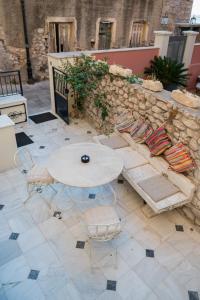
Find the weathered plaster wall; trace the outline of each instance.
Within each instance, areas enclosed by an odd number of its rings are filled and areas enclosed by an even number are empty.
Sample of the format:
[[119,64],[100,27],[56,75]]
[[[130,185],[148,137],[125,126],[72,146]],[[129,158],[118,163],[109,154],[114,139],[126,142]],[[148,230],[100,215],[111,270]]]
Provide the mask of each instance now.
[[178,22],[188,22],[190,18],[191,14],[192,4],[193,6],[193,0],[186,0],[188,1],[182,0],[164,0],[163,5],[163,15],[166,13],[168,15],[169,19],[169,24],[173,25],[175,21]]
[[143,73],[145,68],[145,67],[149,66],[150,62],[154,57],[154,56],[158,56],[159,52],[159,48],[151,47],[143,47],[141,48],[134,48],[118,49],[120,50],[115,49],[111,50],[94,52],[94,54],[93,54],[98,61],[98,59],[102,60],[106,57],[107,61],[110,65],[115,64],[123,66],[123,67],[131,69],[135,74]]
[[[153,31],[161,29],[160,20],[163,9],[163,0],[139,0],[81,0],[39,0],[26,0],[25,4],[27,20],[27,25],[32,63],[33,67],[33,73],[36,78],[41,79],[47,75],[46,68],[47,65],[45,56],[48,51],[45,38],[48,38],[48,27],[46,21],[48,17],[75,17],[77,22],[77,30],[76,34],[77,38],[77,47],[82,50],[86,50],[91,49],[90,39],[95,39],[96,33],[96,25],[98,17],[104,19],[111,18],[116,19],[116,39],[112,46],[116,48],[129,47],[129,38],[132,21],[136,21],[143,20],[147,22],[149,26],[148,34],[149,40],[153,41]],[[19,68],[23,70],[26,75],[26,58],[24,55],[24,37],[20,1],[6,0],[0,0],[0,41],[3,40],[3,48],[5,52],[1,51],[2,58],[0,62],[0,69],[6,69],[8,64],[13,68]],[[181,15],[181,11],[185,9],[187,0],[178,0],[174,1],[168,0],[164,2],[169,3],[170,9],[174,12],[174,16]],[[174,3],[178,3],[176,11],[172,7],[174,7]],[[190,14],[189,7],[187,13]],[[16,54],[12,50],[16,49]]]
[[155,129],[167,120],[172,110],[178,111],[173,121],[167,124],[166,128],[174,144],[175,142],[181,141],[189,148],[191,153],[197,164],[197,168],[192,172],[190,172],[189,176],[196,185],[197,189],[194,197],[191,203],[180,210],[196,224],[200,226],[200,111],[184,107],[173,100],[170,92],[164,90],[164,91],[155,93],[145,89],[140,85],[134,84],[130,84],[126,81],[116,76],[113,81],[108,74],[98,87],[105,92],[107,96],[105,102],[109,111],[109,115],[103,123],[100,113],[94,104],[94,97],[92,97],[86,101],[86,115],[94,124],[96,128],[105,133],[112,132],[115,122],[117,116],[124,112],[130,111],[133,114],[134,120],[141,116],[147,118]]

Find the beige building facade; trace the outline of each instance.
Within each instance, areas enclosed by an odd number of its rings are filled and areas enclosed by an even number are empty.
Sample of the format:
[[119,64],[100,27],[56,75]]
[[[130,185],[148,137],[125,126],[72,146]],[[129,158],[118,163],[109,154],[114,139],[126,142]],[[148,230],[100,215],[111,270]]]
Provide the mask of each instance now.
[[[27,59],[27,48],[30,54],[30,62],[34,79],[44,79],[47,75],[47,53],[52,52],[61,52],[81,50],[120,48],[128,47],[147,46],[152,44],[154,39],[154,30],[167,29],[173,29],[176,22],[189,20],[191,12],[192,4],[193,0],[139,0],[59,0],[55,1],[51,0],[0,0],[0,70],[15,69],[21,69],[23,78],[26,78]],[[24,29],[22,6],[24,6],[28,43],[25,48]],[[168,25],[162,25],[161,20],[162,16],[168,16]]]

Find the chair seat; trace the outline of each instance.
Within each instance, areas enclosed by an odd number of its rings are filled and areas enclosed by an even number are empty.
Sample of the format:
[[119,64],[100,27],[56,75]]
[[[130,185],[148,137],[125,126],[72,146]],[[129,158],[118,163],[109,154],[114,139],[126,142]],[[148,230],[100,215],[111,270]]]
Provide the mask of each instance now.
[[88,228],[88,233],[91,238],[99,239],[98,238],[99,236],[100,240],[102,236],[113,236],[118,234],[121,230],[121,226],[119,218],[115,210],[112,206],[100,206],[98,207],[92,208],[87,210],[84,215],[86,224],[87,224]]
[[49,173],[46,168],[43,167],[39,165],[34,165],[34,166],[27,174],[27,180],[29,184],[44,184],[46,185],[51,184],[55,181],[54,180]]

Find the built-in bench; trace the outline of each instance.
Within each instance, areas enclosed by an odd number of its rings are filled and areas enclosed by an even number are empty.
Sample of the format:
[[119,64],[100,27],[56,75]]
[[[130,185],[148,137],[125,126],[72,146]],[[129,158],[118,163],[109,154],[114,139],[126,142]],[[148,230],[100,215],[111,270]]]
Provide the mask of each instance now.
[[161,157],[151,157],[150,151],[146,145],[134,142],[130,135],[126,133],[121,134],[116,132],[110,136],[100,135],[94,137],[94,141],[108,146],[115,150],[124,161],[124,166],[122,174],[123,176],[152,209],[156,213],[160,213],[186,204],[191,201],[195,190],[195,186],[191,181],[191,180],[182,174],[179,174],[169,169],[169,163]]

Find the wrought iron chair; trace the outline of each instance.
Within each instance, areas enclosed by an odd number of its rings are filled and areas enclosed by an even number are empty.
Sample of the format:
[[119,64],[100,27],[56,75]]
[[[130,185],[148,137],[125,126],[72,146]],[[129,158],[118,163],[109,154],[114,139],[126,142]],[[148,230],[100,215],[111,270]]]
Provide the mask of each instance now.
[[52,190],[57,193],[57,192],[52,185],[54,182],[54,180],[48,172],[46,168],[41,165],[35,163],[29,150],[25,148],[20,148],[22,149],[17,150],[14,156],[14,161],[15,165],[21,173],[25,175],[27,184],[28,197],[25,199],[24,204],[31,198],[34,193],[41,193],[43,187],[47,186],[51,187]]
[[[113,240],[113,239],[117,237],[121,231],[121,221],[117,214],[116,209],[112,206],[99,206],[97,207],[91,208],[86,211],[84,215],[84,219],[87,226],[88,235],[89,239],[90,250],[90,254],[91,264],[93,259],[92,254],[92,241],[104,242]],[[117,267],[117,249],[115,246],[115,267]]]

